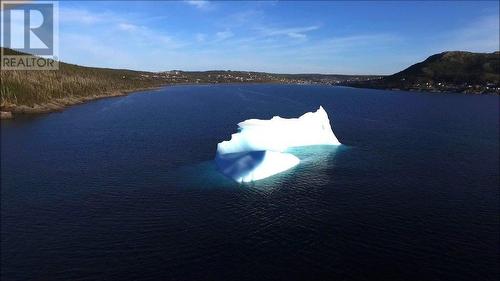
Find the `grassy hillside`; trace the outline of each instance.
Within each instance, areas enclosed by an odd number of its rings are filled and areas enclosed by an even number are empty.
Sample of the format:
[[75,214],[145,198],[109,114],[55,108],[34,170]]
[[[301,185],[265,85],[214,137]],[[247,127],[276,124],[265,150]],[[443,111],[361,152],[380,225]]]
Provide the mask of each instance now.
[[[126,70],[84,67],[60,62],[58,71],[32,70],[34,71],[0,71],[1,79],[1,105],[2,109],[7,109],[15,105],[21,105],[32,106],[36,104],[43,104],[52,101],[65,98],[80,98],[105,96],[125,91],[162,85],[162,81],[155,79],[144,77],[150,73]],[[6,49],[5,52],[9,54],[17,53],[15,51]]]
[[453,51],[433,55],[421,62],[413,65],[402,71],[378,80],[375,80],[363,83],[354,83],[353,86],[384,88],[396,88],[400,89],[417,90],[451,91],[481,93],[483,92],[500,93],[500,52],[488,53],[473,53],[469,52]]
[[461,52],[456,51],[452,52],[445,52],[431,56],[424,61],[411,66],[404,70],[386,78],[388,81],[405,79],[409,81],[436,81],[452,83],[464,83],[475,84],[494,83],[500,81],[500,52],[490,53],[481,53]]

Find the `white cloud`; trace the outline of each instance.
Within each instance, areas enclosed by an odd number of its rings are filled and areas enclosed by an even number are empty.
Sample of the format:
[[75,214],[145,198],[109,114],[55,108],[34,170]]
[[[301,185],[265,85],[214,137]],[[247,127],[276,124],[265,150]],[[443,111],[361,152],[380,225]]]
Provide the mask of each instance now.
[[110,42],[102,38],[98,38],[90,34],[76,33],[68,33],[60,38],[60,59],[66,62],[89,66],[112,67],[121,68],[132,67],[131,59],[134,59],[126,53],[127,51],[110,44]]
[[[124,14],[105,11],[94,12],[93,10],[64,8],[61,17],[61,28],[59,32],[60,59],[67,62],[85,65],[117,68],[146,69],[150,70],[167,68],[169,64],[162,59],[165,53],[177,53],[179,48],[186,46],[186,42],[164,30],[148,24],[149,19],[135,14]],[[136,51],[141,49],[140,56]]]
[[[155,46],[159,48],[172,49],[178,48],[186,44],[170,36],[161,31],[142,25],[140,20],[135,19],[129,15],[118,14],[107,11],[103,12],[95,12],[90,10],[82,9],[65,8],[60,11],[61,22],[64,22],[64,27],[81,31],[82,36],[94,35],[96,38],[102,35],[102,40],[108,41],[109,46],[115,46],[114,42],[127,39],[128,45],[151,46]],[[99,33],[93,32],[93,27],[88,27],[88,25],[98,25]],[[60,37],[66,36],[63,28],[60,33]],[[123,32],[127,33],[125,39]],[[64,49],[69,49],[66,45]]]
[[274,28],[262,27],[256,28],[265,36],[287,36],[294,39],[306,39],[307,37],[306,33],[319,29],[320,27],[316,25],[312,26],[299,27],[287,28]]
[[103,12],[97,13],[82,9],[64,8],[60,7],[59,10],[59,19],[61,23],[75,23],[88,25],[93,24],[101,23],[112,20],[115,20],[115,16],[109,13]]
[[195,37],[196,41],[202,43],[200,42],[205,42],[207,36],[205,35],[207,34],[199,33],[195,35]]
[[292,38],[301,39],[306,39],[307,36],[304,34],[302,33],[290,32],[286,34],[288,35],[288,36]]
[[187,0],[186,3],[199,9],[205,9],[209,8],[209,1],[203,0]]
[[141,46],[147,46],[166,49],[176,49],[182,47],[187,44],[183,42],[156,30],[149,28],[145,26],[141,26],[125,22],[117,24],[117,28],[122,31],[127,32],[127,39],[131,44],[134,43]]
[[264,12],[260,10],[255,9],[251,9],[249,10],[245,10],[234,13],[229,15],[225,18],[224,18],[222,23],[225,25],[236,26],[243,26],[250,23],[250,24],[254,24],[257,22],[261,21],[264,16]]
[[135,31],[139,29],[140,28],[136,25],[128,23],[120,23],[119,22],[118,27],[120,30],[129,31]]
[[234,35],[231,31],[227,30],[225,31],[221,31],[216,33],[216,37],[218,41],[220,41],[225,40],[234,36]]
[[500,38],[499,15],[489,16],[478,19],[460,29],[450,32],[450,38],[446,38],[443,47],[449,50],[462,50],[478,52],[487,52],[498,51],[500,47],[499,43]]

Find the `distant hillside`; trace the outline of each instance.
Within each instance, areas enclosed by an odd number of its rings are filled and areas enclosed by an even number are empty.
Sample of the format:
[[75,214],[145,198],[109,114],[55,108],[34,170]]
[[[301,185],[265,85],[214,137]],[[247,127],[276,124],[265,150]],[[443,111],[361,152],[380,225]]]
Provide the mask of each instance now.
[[500,93],[500,52],[488,53],[476,53],[455,51],[433,55],[421,62],[413,65],[402,71],[384,78],[360,83],[351,83],[350,86],[363,87],[368,87],[390,89],[394,88],[406,90],[445,91],[479,93]]

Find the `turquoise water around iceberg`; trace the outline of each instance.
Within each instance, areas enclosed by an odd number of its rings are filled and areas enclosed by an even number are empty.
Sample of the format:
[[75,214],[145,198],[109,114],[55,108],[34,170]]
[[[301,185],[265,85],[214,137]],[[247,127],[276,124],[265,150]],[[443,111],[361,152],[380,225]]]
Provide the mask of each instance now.
[[219,172],[214,161],[205,161],[197,164],[185,166],[171,171],[172,175],[178,176],[180,180],[185,182],[189,186],[209,188],[251,188],[262,191],[270,191],[284,183],[286,179],[292,178],[300,178],[307,177],[311,174],[316,174],[316,177],[327,170],[334,167],[334,163],[335,153],[343,151],[349,148],[343,145],[337,146],[319,146],[312,146],[292,148],[286,151],[291,153],[296,156],[301,160],[300,164],[291,169],[264,179],[249,183],[235,183],[232,179],[225,176]]

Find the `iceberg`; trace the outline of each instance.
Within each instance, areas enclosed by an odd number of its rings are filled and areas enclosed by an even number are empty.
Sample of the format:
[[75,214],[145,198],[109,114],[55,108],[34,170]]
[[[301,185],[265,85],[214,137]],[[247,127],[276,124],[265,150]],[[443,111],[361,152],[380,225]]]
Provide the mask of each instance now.
[[285,152],[288,148],[315,145],[337,145],[341,144],[333,133],[328,115],[321,105],[316,112],[308,112],[297,118],[283,118],[276,116],[269,120],[249,119],[238,124],[238,133],[232,134],[231,139],[218,144],[215,161],[219,171],[237,182],[250,182],[266,178],[289,169],[299,164],[301,160],[292,154]]

